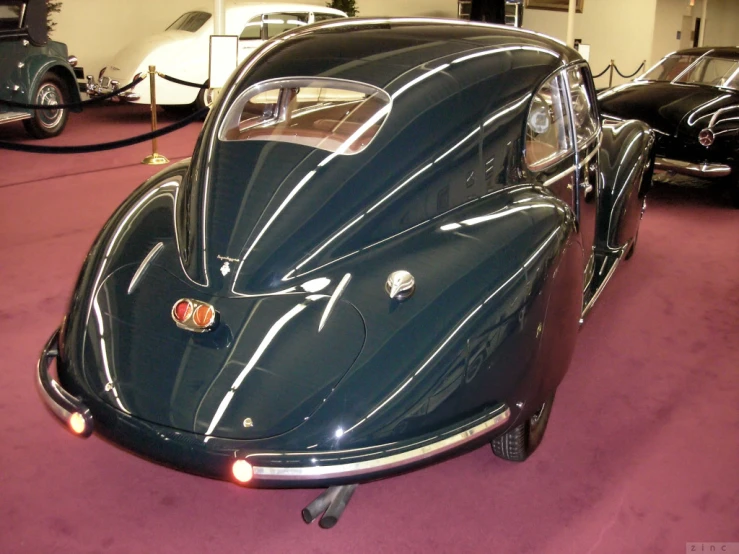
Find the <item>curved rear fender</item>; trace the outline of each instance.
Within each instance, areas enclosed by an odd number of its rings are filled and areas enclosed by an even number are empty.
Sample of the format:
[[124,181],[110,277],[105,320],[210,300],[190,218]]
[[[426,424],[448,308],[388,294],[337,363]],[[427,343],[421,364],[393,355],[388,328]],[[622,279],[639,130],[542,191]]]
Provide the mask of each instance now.
[[645,124],[635,119],[614,124],[603,124],[603,137],[599,154],[599,165],[600,169],[598,205],[596,225],[596,249],[606,253],[614,253],[623,249],[635,236],[641,215],[643,199],[650,185],[653,166],[653,158],[654,132]]
[[[528,197],[513,195],[493,212],[480,201],[468,213],[451,215],[387,249],[382,261],[364,263],[365,273],[357,276],[344,297],[358,306],[367,324],[367,341],[363,352],[326,407],[315,415],[329,427],[351,430],[342,441],[345,446],[358,447],[389,441],[405,440],[458,425],[502,402],[511,408],[514,420],[520,411],[516,404],[522,400],[526,411],[543,392],[561,381],[572,351],[582,302],[582,250],[572,213],[566,205],[545,192],[529,189]],[[401,266],[416,276],[417,290],[408,301],[397,306],[377,285],[390,270]],[[572,319],[564,336],[559,336],[560,315]],[[557,350],[550,363],[543,359]],[[550,307],[550,297],[558,300]]]
[[[29,60],[29,72],[34,76],[30,84],[30,99],[33,104],[35,92],[47,73],[51,73],[59,77],[65,85],[66,91],[65,103],[74,102],[80,102],[81,98],[75,75],[69,66],[54,60],[50,60],[44,56],[38,56]],[[82,108],[70,108],[70,111],[76,112],[80,112]]]

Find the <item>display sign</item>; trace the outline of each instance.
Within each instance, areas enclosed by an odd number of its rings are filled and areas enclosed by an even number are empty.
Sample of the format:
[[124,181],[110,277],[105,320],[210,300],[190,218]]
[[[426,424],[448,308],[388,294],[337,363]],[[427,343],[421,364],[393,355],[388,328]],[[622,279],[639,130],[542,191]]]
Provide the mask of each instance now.
[[234,35],[211,35],[210,40],[209,77],[210,88],[214,89],[218,89],[223,87],[230,76],[236,68],[238,64],[238,36]]
[[[569,0],[525,0],[525,7],[533,9],[541,9],[561,11],[569,11]],[[584,0],[576,0],[576,9],[577,13],[583,13],[583,8]]]

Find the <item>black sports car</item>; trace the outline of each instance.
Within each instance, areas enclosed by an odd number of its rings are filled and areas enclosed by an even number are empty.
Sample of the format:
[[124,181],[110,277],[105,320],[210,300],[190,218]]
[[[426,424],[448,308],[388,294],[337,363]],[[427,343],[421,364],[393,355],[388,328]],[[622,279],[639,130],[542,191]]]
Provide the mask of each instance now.
[[407,470],[488,442],[500,458],[526,460],[542,439],[557,387],[567,371],[580,325],[622,259],[633,252],[643,208],[653,136],[641,121],[601,126],[589,67],[577,52],[547,37],[502,26],[430,19],[359,19],[327,22],[290,31],[265,44],[236,71],[208,115],[192,158],[169,167],[140,186],[105,225],[86,259],[66,318],[44,348],[38,368],[38,385],[48,406],[81,437],[95,431],[141,455],[192,472],[255,487],[332,486],[303,512],[307,522],[323,514],[322,526],[332,526],[357,483]]
[[739,48],[731,47],[687,49],[667,56],[645,74],[632,82],[601,93],[599,102],[603,115],[619,119],[639,119],[649,124],[656,132],[656,147],[655,178],[678,183],[688,181],[697,183],[710,181],[727,186],[734,205],[739,208]]

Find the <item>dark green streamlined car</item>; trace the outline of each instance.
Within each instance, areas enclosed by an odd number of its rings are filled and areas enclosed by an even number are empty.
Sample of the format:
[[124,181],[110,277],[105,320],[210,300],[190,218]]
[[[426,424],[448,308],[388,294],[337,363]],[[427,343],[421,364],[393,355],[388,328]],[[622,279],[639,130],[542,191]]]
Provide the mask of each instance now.
[[23,121],[26,131],[35,138],[48,138],[60,134],[66,125],[69,109],[54,109],[56,105],[80,101],[80,96],[72,64],[78,63],[73,56],[68,56],[66,44],[48,40],[46,22],[46,0],[0,0],[0,99],[25,104],[49,105],[48,109],[35,110],[0,104],[0,124],[18,121]]
[[[171,166],[140,186],[105,225],[86,259],[66,317],[44,349],[38,368],[39,389],[50,408],[81,436],[95,431],[139,454],[183,470],[258,487],[348,486],[403,471],[490,441],[497,456],[525,460],[541,440],[557,388],[568,367],[581,321],[622,259],[633,253],[650,175],[653,133],[640,121],[601,126],[589,67],[576,52],[545,36],[501,26],[432,19],[359,19],[321,23],[294,30],[266,43],[236,71],[208,115],[191,159]],[[58,378],[49,375],[55,359]]]

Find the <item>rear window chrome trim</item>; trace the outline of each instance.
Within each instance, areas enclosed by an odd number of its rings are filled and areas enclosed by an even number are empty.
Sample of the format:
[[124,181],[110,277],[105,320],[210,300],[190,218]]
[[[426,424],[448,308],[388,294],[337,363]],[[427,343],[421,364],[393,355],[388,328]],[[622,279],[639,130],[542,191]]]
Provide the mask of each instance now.
[[[392,110],[393,100],[392,96],[379,87],[358,81],[329,77],[296,76],[292,77],[283,77],[262,81],[249,87],[238,95],[231,103],[219,125],[217,137],[220,142],[238,142],[238,140],[228,139],[226,135],[233,123],[237,111],[243,107],[244,100],[268,91],[286,88],[299,88],[303,87],[318,88],[332,88],[372,95],[377,95],[383,99],[385,105],[376,115],[382,114],[380,125],[375,136],[379,133]],[[337,150],[334,154],[351,155],[357,154],[345,148]]]

